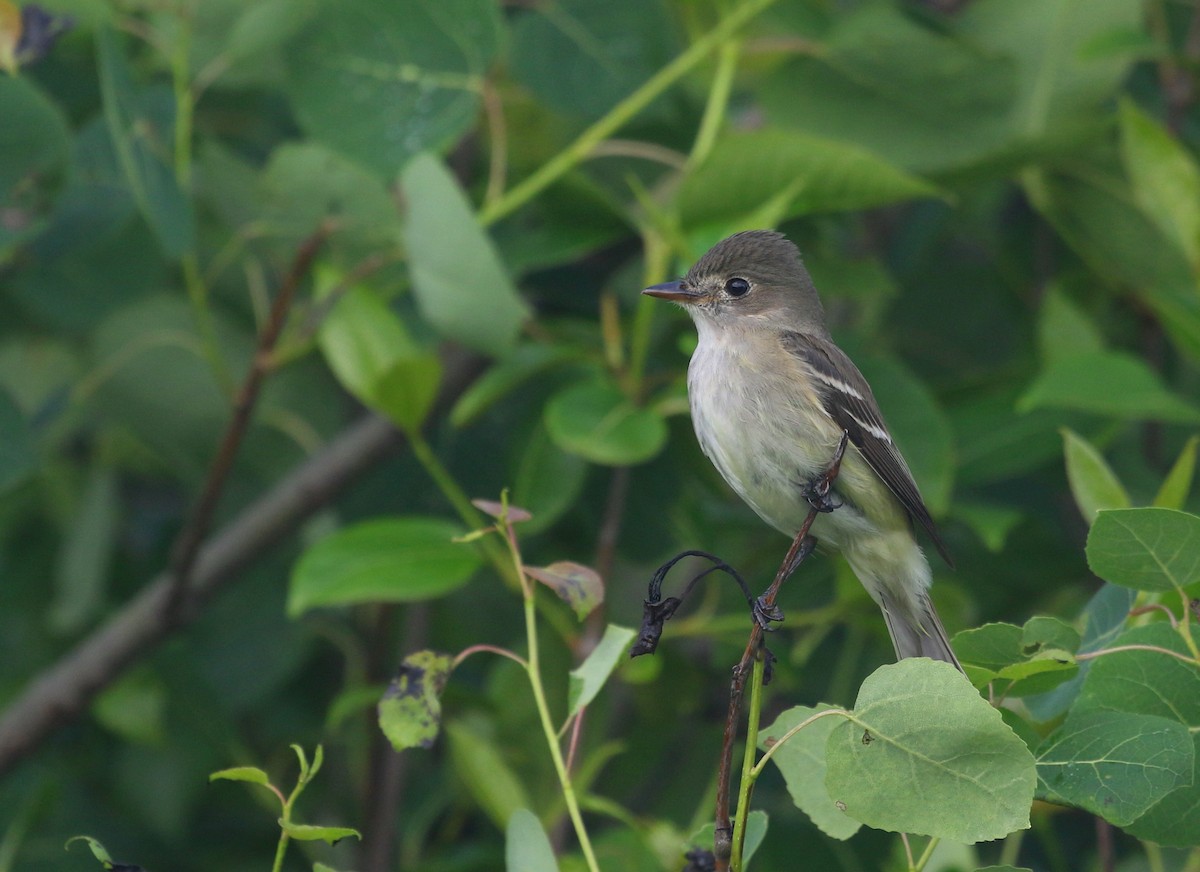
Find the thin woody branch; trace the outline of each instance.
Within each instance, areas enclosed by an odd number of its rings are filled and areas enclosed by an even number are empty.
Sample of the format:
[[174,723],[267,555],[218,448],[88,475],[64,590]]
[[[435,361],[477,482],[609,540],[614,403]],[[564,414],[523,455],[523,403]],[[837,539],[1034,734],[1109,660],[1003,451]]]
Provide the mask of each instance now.
[[[133,599],[62,658],[35,677],[0,717],[0,776],[10,770],[56,730],[80,717],[95,696],[156,644],[195,618],[200,606],[237,577],[245,566],[289,534],[304,520],[331,501],[344,488],[398,448],[403,440],[390,423],[373,415],[353,425],[320,452],[304,462],[197,549],[186,594],[188,608],[181,610],[179,620],[169,620],[167,603],[176,579],[169,569],[159,574]],[[480,368],[479,358],[463,353],[444,355],[446,374],[437,408],[446,409],[474,378]]]

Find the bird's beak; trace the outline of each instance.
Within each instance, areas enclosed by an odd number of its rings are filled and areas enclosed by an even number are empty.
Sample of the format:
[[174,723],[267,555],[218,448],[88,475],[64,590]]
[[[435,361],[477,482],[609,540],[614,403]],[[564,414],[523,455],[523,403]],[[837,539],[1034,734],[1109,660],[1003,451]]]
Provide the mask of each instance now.
[[702,295],[698,291],[685,287],[681,281],[673,281],[652,286],[643,290],[643,294],[658,298],[686,304],[698,302]]

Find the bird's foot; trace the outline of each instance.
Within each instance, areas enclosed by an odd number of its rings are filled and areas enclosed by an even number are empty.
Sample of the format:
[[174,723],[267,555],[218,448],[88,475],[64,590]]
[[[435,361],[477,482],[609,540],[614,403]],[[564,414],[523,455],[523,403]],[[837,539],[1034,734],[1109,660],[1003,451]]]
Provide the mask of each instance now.
[[754,600],[751,608],[754,620],[763,631],[770,632],[774,630],[773,623],[781,623],[784,619],[784,613],[778,605],[772,604],[768,605],[764,597],[760,596]]
[[833,496],[832,480],[827,474],[823,474],[801,485],[801,493],[812,509],[822,513],[830,513],[845,504]]

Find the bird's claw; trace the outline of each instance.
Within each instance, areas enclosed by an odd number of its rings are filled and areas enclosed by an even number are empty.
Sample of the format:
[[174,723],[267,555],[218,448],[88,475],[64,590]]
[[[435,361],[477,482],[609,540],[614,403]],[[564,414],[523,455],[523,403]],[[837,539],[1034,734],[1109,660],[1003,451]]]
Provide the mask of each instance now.
[[832,479],[826,475],[822,475],[802,486],[802,495],[814,510],[824,513],[831,513],[845,503],[832,497]]
[[754,619],[761,629],[766,632],[774,631],[773,623],[781,623],[784,619],[784,614],[781,608],[774,604],[768,605],[762,596],[756,598],[752,606],[752,611]]

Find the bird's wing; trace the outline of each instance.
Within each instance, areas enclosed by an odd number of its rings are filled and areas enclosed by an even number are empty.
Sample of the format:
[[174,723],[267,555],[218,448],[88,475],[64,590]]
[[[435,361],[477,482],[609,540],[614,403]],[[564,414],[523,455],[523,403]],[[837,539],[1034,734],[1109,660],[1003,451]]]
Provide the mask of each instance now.
[[908,465],[893,441],[869,385],[851,360],[832,342],[822,337],[785,330],[781,337],[783,347],[806,364],[814,376],[825,410],[839,427],[844,430],[870,466],[915,520],[927,531],[941,556],[953,567],[953,561],[921,496]]

